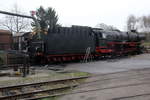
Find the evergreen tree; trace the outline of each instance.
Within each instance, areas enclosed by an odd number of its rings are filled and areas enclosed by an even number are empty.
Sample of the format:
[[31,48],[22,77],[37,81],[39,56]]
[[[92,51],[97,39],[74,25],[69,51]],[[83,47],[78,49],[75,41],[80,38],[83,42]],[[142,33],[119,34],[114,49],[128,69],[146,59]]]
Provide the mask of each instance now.
[[[36,16],[35,16],[37,20],[40,25],[40,30],[43,32],[47,31],[49,27],[50,28],[53,29],[54,27],[59,26],[58,21],[58,15],[56,13],[55,9],[54,9],[50,7],[46,9],[44,9],[41,5],[40,8],[39,7],[36,11]],[[34,21],[32,24],[32,26],[36,31],[36,26]]]

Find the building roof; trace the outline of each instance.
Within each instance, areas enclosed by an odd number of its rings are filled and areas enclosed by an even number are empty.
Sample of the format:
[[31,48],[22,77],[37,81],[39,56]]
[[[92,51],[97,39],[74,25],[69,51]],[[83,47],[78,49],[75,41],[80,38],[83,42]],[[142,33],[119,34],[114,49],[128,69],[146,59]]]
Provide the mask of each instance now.
[[15,37],[20,36],[21,36],[25,33],[17,33],[12,35]]
[[21,36],[23,36],[29,34],[31,32],[21,32],[19,33],[13,34],[14,37]]
[[8,30],[6,30],[0,29],[0,34],[10,34],[12,33]]

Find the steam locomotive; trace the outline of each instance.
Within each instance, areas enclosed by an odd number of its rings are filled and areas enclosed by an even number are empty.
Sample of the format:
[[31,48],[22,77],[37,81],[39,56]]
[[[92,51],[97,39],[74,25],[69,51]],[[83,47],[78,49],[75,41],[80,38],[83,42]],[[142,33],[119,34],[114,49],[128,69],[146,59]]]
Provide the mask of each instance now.
[[140,53],[141,51],[141,46],[140,48],[141,41],[145,39],[145,36],[136,32],[137,31],[126,32],[122,32],[118,30],[107,31],[99,28],[93,28],[85,26],[73,26],[69,27],[58,27],[51,29],[50,28],[46,34],[40,34],[41,39],[37,39],[38,35],[34,35],[30,41],[28,51],[30,53],[30,57],[34,59],[39,62],[57,62],[66,61],[81,60],[87,58],[87,59],[91,57],[97,59],[103,57],[108,57],[127,55],[135,53]]

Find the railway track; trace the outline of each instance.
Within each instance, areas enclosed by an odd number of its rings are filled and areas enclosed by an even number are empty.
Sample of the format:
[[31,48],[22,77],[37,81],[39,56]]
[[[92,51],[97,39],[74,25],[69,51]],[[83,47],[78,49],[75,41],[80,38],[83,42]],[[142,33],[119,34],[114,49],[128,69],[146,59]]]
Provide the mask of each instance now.
[[[67,95],[80,94],[84,93],[86,94],[92,92],[98,92],[100,93],[106,91],[120,89],[127,89],[127,88],[132,90],[133,89],[131,88],[136,89],[139,87],[144,87],[150,84],[149,77],[150,73],[148,69],[143,69],[145,70],[139,70],[129,71],[131,72],[124,71],[122,74],[125,74],[120,76],[118,77],[114,77],[113,75],[113,78],[107,77],[103,79],[99,79],[86,82],[80,84],[75,90],[70,92],[62,93],[46,96],[41,97],[43,98],[54,97]],[[130,94],[122,96],[123,95],[118,95],[118,97],[111,97],[111,99],[109,100],[128,100],[130,98],[134,98],[136,100],[136,98],[148,96],[146,97],[150,97],[150,92],[147,91],[149,90],[145,90],[145,92],[143,91],[141,91],[137,93]],[[109,75],[120,74],[120,72],[116,72],[118,73],[111,73],[107,75]],[[97,75],[93,77],[102,77]],[[92,87],[89,89],[87,89],[87,87]],[[104,74],[106,75],[102,75],[103,77],[108,74]],[[28,99],[31,100],[37,100],[35,99]],[[135,71],[136,71],[136,73],[132,73]],[[95,87],[95,86],[99,86],[100,87]],[[41,99],[42,98],[37,98],[37,99]],[[126,72],[127,75],[125,75]],[[107,82],[106,83],[106,84],[103,83]],[[113,83],[115,84],[112,84]]]
[[[79,94],[93,92],[98,92],[108,89],[112,89],[125,87],[140,86],[150,84],[150,82],[146,82],[148,83],[142,83],[134,84],[122,85],[114,87],[104,88],[99,88],[86,90],[82,90],[73,92],[63,93],[55,94],[47,96],[40,97],[36,98],[31,98],[26,100],[34,100],[46,98],[53,97],[61,96],[68,95]],[[127,99],[132,98],[144,96],[149,96],[150,98],[150,93],[146,93],[144,94],[140,94],[129,96],[123,97],[113,98],[109,100],[125,100],[123,99],[129,100]]]
[[36,99],[44,97],[46,96],[53,95],[57,93],[62,93],[67,90],[72,89],[74,87],[78,86],[82,81],[82,80],[87,78],[90,76],[84,76],[80,77],[77,77],[64,79],[58,80],[48,81],[36,83],[23,84],[17,85],[12,86],[0,87],[0,100],[18,100],[23,99],[28,100],[26,99],[38,100]]
[[[0,100],[17,100],[21,99],[30,100],[40,100],[40,99],[53,97],[66,95],[73,94],[78,94],[88,92],[99,91],[103,91],[103,90],[119,88],[137,86],[146,85],[150,83],[150,81],[146,81],[142,82],[141,80],[149,80],[150,70],[146,69],[142,70],[134,70],[129,72],[127,71],[113,73],[107,74],[98,75],[92,76],[95,77],[100,77],[86,82],[84,81],[83,83],[82,80],[87,78],[89,77],[93,78],[90,76],[82,77],[77,77],[65,79],[49,81],[42,82],[36,83],[23,84],[12,86],[0,87]],[[94,86],[94,85],[103,84],[104,81],[110,81],[111,79],[111,82],[116,82],[120,80],[123,80],[122,83],[117,84],[99,88],[95,88],[86,90],[84,90],[85,87]],[[71,89],[77,86],[82,90],[72,91],[74,92],[67,91],[65,91]],[[140,80],[136,82],[126,83],[124,85],[124,82],[134,80],[132,79],[136,79]],[[121,98],[115,98],[112,100],[117,100],[127,98],[131,98],[129,97],[123,97]],[[79,85],[80,83],[80,87]],[[120,75],[121,74],[123,75]]]

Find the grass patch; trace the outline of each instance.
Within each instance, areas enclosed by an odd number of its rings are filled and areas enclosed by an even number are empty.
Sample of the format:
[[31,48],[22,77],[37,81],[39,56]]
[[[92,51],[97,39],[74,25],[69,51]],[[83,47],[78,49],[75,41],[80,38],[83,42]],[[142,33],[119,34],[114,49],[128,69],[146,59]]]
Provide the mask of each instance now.
[[12,85],[23,84],[28,83],[32,83],[44,81],[53,80],[62,79],[76,77],[89,76],[90,74],[91,73],[83,72],[68,72],[66,73],[48,73],[47,76],[36,76],[36,75],[33,77],[27,77],[23,78],[21,77],[17,79],[12,80],[8,80],[0,81],[0,85],[3,86]]
[[[92,74],[85,72],[77,72],[73,71],[75,72],[71,72],[61,73],[57,73],[53,74],[53,77],[56,78],[65,78],[78,77],[86,76],[90,76]],[[51,73],[50,76],[52,75]]]
[[69,75],[75,77],[85,76],[89,76],[90,74],[91,73],[83,72],[71,72],[73,73],[68,73],[65,75]]
[[150,46],[150,42],[145,42],[141,44],[144,46]]
[[42,100],[57,100],[57,97],[48,97],[50,98],[39,99]]

